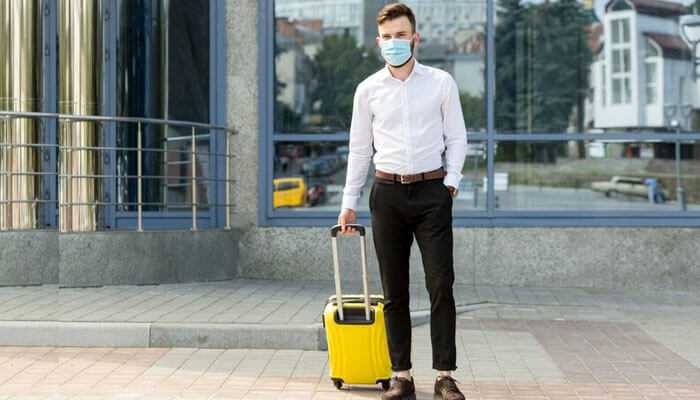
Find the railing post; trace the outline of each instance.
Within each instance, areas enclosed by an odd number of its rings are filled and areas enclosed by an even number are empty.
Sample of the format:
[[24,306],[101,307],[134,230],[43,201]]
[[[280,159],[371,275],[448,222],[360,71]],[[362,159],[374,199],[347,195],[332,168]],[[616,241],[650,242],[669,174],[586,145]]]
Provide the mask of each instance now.
[[[65,165],[66,167],[66,207],[67,212],[66,214],[67,220],[66,225],[66,231],[69,232],[73,231],[76,224],[74,220],[73,191],[73,178],[72,174],[73,168],[73,140],[70,129],[67,130],[69,131],[64,133],[67,141],[66,156],[67,161]],[[68,119],[65,124],[71,124],[74,122]]]
[[142,200],[142,125],[140,121],[137,124],[137,232],[143,232]]
[[195,231],[197,230],[197,213],[196,172],[196,146],[195,139],[196,129],[193,125],[191,136],[191,172],[192,196],[191,194],[192,202],[192,230]]
[[227,130],[225,130],[225,155],[226,159],[225,174],[225,210],[226,214],[225,219],[225,229],[230,231],[231,227],[231,215],[230,192],[231,188],[230,183],[230,169],[231,165],[230,160],[230,132]]
[[8,226],[6,216],[7,216],[6,209],[6,199],[9,193],[9,188],[6,187],[7,183],[6,176],[6,143],[10,141],[6,137],[6,131],[7,133],[6,124],[7,118],[3,116],[0,120],[0,231],[8,229]]

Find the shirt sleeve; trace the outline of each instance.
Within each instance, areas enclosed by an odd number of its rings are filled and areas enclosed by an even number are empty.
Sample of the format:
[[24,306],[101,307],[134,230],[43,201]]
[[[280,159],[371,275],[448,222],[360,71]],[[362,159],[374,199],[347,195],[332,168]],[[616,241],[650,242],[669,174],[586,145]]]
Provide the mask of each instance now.
[[458,188],[462,177],[461,171],[462,171],[465,159],[467,146],[467,135],[459,94],[459,90],[456,82],[452,76],[448,76],[446,84],[446,94],[441,107],[443,116],[443,132],[445,147],[445,161],[447,174],[442,181],[446,185]]
[[349,149],[346,179],[346,183],[343,190],[343,196],[341,209],[349,209],[356,210],[361,191],[366,181],[368,170],[373,154],[373,139],[371,127],[371,114],[368,103],[368,99],[366,87],[360,83],[357,88],[354,95],[352,116],[349,137]]

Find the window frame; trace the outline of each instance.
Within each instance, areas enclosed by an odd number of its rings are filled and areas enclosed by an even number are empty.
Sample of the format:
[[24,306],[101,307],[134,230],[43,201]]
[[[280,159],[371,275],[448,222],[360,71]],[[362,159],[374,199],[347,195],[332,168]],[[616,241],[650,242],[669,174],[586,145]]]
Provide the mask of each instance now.
[[[225,27],[225,5],[217,0],[209,0],[209,119],[208,123],[214,125],[223,125],[226,107],[225,83],[225,56],[226,52]],[[143,211],[142,216],[144,229],[189,229],[192,225],[192,212],[188,209],[181,211]],[[117,79],[116,57],[106,57],[102,60],[105,65],[104,90],[105,96],[103,107],[103,115],[116,116]],[[105,54],[117,54],[118,28],[118,0],[105,0],[105,15],[104,32]],[[137,228],[137,211],[117,211],[115,205],[106,209],[105,224],[108,230],[132,230]],[[222,228],[225,222],[225,207],[208,207],[208,210],[197,210],[197,224],[200,229]],[[225,182],[208,180],[208,194],[209,202],[222,205],[225,201]],[[207,177],[224,178],[226,161],[221,157],[215,157],[216,162],[208,162]],[[225,149],[223,134],[210,132],[209,141],[209,151],[213,154],[223,153]],[[116,124],[105,124],[106,137],[109,146],[116,147]],[[116,181],[110,178],[110,183],[105,185],[105,193],[115,202],[116,196]],[[114,161],[105,167],[110,169],[110,174],[116,176],[116,152],[111,151],[109,159]]]
[[[608,211],[533,211],[501,210],[495,208],[494,179],[495,143],[502,141],[527,142],[612,139],[645,141],[650,140],[669,140],[669,134],[656,132],[632,131],[600,133],[573,133],[565,132],[543,133],[504,133],[496,131],[494,118],[495,56],[495,1],[485,0],[486,13],[485,97],[486,105],[486,132],[467,132],[467,142],[482,141],[486,146],[488,184],[485,210],[473,211],[454,209],[453,226],[458,227],[664,227],[670,226],[687,227],[700,227],[700,211],[679,211],[660,212],[612,210]],[[347,142],[349,137],[347,132],[327,134],[295,134],[274,132],[274,57],[275,17],[274,2],[259,0],[258,30],[260,48],[258,54],[260,93],[258,100],[260,134],[258,181],[259,185],[258,222],[259,226],[328,227],[336,223],[339,211],[315,211],[311,210],[300,212],[273,209],[272,183],[274,167],[274,147],[277,142]],[[692,140],[700,141],[700,131],[673,136],[677,141]],[[371,223],[368,210],[357,210],[358,223],[366,225]],[[633,34],[630,21],[630,49]]]
[[[627,16],[621,16],[610,19],[611,35],[611,39],[609,48],[611,68],[610,67],[611,93],[611,105],[624,106],[630,105],[632,101],[632,68],[633,56],[632,45],[631,22],[631,17]],[[620,101],[616,101],[615,83],[619,81],[620,97]],[[615,60],[617,55],[620,68],[619,72],[615,70]],[[613,40],[616,31],[615,27],[618,27],[617,32],[620,36],[617,42]],[[626,64],[625,60],[625,54],[629,56]],[[625,31],[628,36],[625,42]]]
[[[210,60],[209,72],[210,88],[209,98],[210,106],[209,124],[223,126],[225,122],[226,108],[226,37],[225,4],[217,0],[209,0]],[[42,45],[45,50],[42,62],[42,112],[56,113],[58,80],[57,68],[58,54],[58,19],[57,2],[53,0],[42,0]],[[102,25],[103,51],[101,61],[103,70],[101,116],[116,116],[116,54],[118,35],[117,0],[103,0],[102,13]],[[43,170],[54,174],[45,176],[42,193],[46,202],[41,213],[40,226],[48,228],[58,227],[58,195],[56,174],[58,166],[55,151],[45,151],[42,163]],[[143,225],[145,230],[160,229],[190,229],[192,224],[192,212],[188,210],[180,212],[143,212]],[[137,226],[137,211],[116,211],[117,205],[104,206],[102,223],[104,230],[135,230]],[[198,213],[198,228],[204,229],[225,227],[225,207],[214,207]],[[43,143],[58,145],[57,122],[54,118],[42,118],[41,138]],[[210,202],[220,204],[225,203],[225,182],[209,180]],[[108,147],[116,147],[116,123],[108,122],[102,124],[104,145]],[[223,157],[217,157],[217,162],[209,162],[209,177],[224,178],[226,162]],[[106,202],[116,201],[116,179],[106,177],[102,186]],[[106,175],[116,176],[115,150],[105,152],[103,169]],[[225,151],[225,139],[223,134],[214,134],[209,148],[212,153],[219,154]]]

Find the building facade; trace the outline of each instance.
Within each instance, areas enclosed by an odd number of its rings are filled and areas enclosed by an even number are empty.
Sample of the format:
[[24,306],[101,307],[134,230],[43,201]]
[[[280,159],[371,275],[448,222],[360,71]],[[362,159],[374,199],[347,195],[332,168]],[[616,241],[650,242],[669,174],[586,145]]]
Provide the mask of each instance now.
[[[332,274],[328,228],[337,221],[348,153],[348,134],[354,89],[361,80],[383,66],[375,45],[376,28],[373,19],[384,0],[138,0],[14,0],[3,3],[0,19],[2,62],[0,182],[0,284],[56,283],[68,286],[253,278],[330,280]],[[693,50],[679,35],[678,16],[696,12],[692,5],[661,0],[610,0],[597,12],[594,2],[562,1],[553,2],[419,0],[405,2],[415,9],[421,41],[416,54],[421,62],[449,71],[457,80],[470,143],[459,196],[454,202],[456,281],[469,284],[699,289],[698,242],[700,219],[699,87],[692,74]],[[367,197],[374,173],[371,167],[359,212],[360,223],[370,225]],[[341,253],[345,263],[357,262],[357,245],[349,238]],[[411,255],[413,280],[423,280],[417,246]],[[376,280],[370,230],[370,264]],[[348,279],[360,278],[349,270]]]

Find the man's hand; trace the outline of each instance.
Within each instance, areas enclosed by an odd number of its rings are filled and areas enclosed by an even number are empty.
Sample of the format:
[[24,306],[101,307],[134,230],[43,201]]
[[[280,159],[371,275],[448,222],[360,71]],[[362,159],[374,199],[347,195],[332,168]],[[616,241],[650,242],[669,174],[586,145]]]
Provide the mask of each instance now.
[[457,195],[457,190],[453,186],[447,185],[447,187],[449,191],[453,198]]
[[346,227],[347,224],[356,224],[356,213],[353,209],[345,208],[341,212],[338,218],[338,224],[342,226],[340,230],[341,234],[345,235],[350,234],[356,231],[356,229],[352,227]]

